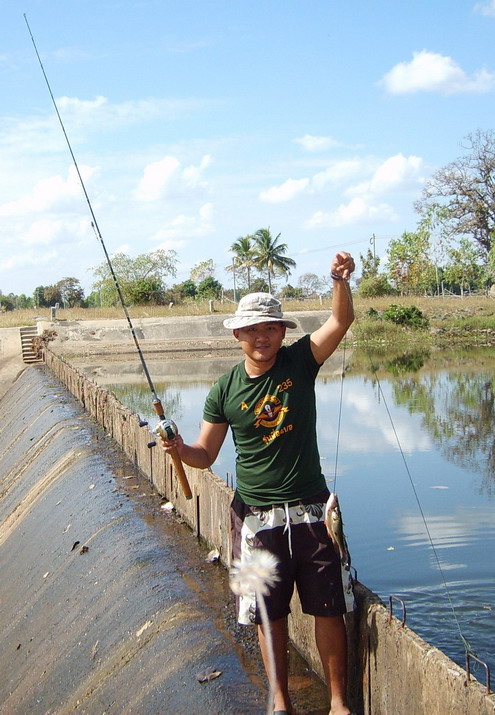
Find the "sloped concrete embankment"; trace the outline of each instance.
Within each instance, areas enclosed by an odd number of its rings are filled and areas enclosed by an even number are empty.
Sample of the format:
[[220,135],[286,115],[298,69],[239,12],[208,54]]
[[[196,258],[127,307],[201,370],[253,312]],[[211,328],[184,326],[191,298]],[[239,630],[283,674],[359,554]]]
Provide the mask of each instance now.
[[[263,711],[263,697],[241,664],[236,644],[217,626],[211,604],[206,606],[202,595],[208,593],[191,555],[178,548],[172,526],[185,530],[171,516],[168,527],[155,502],[157,518],[146,512],[129,485],[137,484],[138,472],[43,365],[27,368],[1,399],[0,450],[0,601],[1,644],[0,655],[0,712],[9,715],[29,713],[165,713],[253,713]],[[110,428],[134,458],[124,411],[105,402],[105,395],[94,396],[93,410],[104,423],[113,412]],[[220,678],[201,685],[196,675],[210,668],[223,672]]]
[[[226,315],[213,313],[207,315],[193,316],[146,318],[133,318],[133,325],[138,340],[150,343],[193,340],[197,343],[210,339],[232,342],[232,332],[222,325]],[[45,330],[55,330],[59,341],[75,345],[79,343],[93,344],[94,346],[106,344],[131,344],[128,321],[124,319],[114,319],[112,320],[94,320],[74,321],[58,320],[54,321],[38,320],[38,333],[40,334]],[[286,313],[287,317],[294,319],[299,327],[290,331],[290,335],[299,336],[307,332],[311,332],[319,327],[328,316],[328,311],[301,311],[296,313]]]
[[[423,715],[427,712],[442,715],[494,714],[495,696],[489,695],[478,681],[467,682],[466,672],[438,650],[425,642],[395,617],[391,617],[379,599],[362,585],[357,584],[358,610],[348,621],[350,661],[351,702],[355,712],[377,715]],[[179,490],[171,465],[161,449],[148,449],[149,433],[138,425],[138,418],[106,390],[98,386],[64,360],[47,350],[45,359],[50,368],[80,401],[86,409],[122,447],[127,456],[150,480],[159,493],[171,499],[191,528],[211,546],[218,549],[223,563],[228,565],[230,554],[228,512],[232,491],[222,480],[207,470],[186,469],[193,493],[193,500],[187,501]],[[312,632],[311,620],[302,614],[296,597],[294,597],[290,622],[291,637],[295,645],[317,672],[321,670]]]

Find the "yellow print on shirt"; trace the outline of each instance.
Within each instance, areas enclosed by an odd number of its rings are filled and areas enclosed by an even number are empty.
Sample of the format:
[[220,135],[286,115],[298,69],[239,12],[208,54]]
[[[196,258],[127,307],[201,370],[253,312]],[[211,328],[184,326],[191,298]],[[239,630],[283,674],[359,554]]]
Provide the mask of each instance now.
[[280,400],[274,395],[270,395],[268,394],[257,403],[254,409],[256,417],[254,425],[257,429],[260,425],[269,428],[273,428],[281,424],[289,408],[283,406]]
[[292,431],[293,427],[292,423],[283,427],[279,430],[280,429],[274,429],[267,435],[263,436],[262,440],[266,444],[281,436],[281,435],[286,433]]

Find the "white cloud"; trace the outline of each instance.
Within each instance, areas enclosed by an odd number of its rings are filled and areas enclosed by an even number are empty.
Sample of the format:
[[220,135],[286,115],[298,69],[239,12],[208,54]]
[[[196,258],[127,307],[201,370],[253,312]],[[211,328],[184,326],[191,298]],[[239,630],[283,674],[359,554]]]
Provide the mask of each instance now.
[[203,188],[208,186],[202,177],[204,170],[210,166],[212,162],[209,155],[204,156],[198,166],[191,166],[181,169],[181,164],[177,158],[169,155],[158,161],[152,163],[145,167],[142,177],[134,193],[135,199],[142,202],[150,202],[157,201],[163,198],[172,187],[175,191],[195,189],[199,187]]
[[[147,125],[153,122],[167,120],[171,121],[205,108],[210,103],[195,99],[169,100],[151,98],[146,100],[130,101],[113,104],[104,96],[98,96],[91,100],[63,96],[55,99],[73,148],[77,146],[82,139],[86,139],[91,133],[114,132],[119,129],[138,124]],[[0,116],[0,144],[4,165],[6,157],[13,157],[12,161],[19,165],[19,156],[23,158],[41,154],[45,155],[50,151],[56,154],[67,151],[56,114],[51,107],[43,114],[20,116]]]
[[375,204],[370,203],[367,199],[360,197],[356,197],[346,204],[342,204],[334,211],[330,212],[318,211],[304,224],[305,228],[340,227],[342,226],[363,223],[367,221],[392,221],[398,218],[392,207],[385,203]]
[[21,242],[26,245],[33,246],[44,246],[53,244],[68,243],[72,243],[86,234],[88,225],[86,220],[82,219],[78,219],[71,221],[67,221],[59,219],[42,218],[33,222],[21,237]]
[[339,143],[331,137],[317,136],[307,134],[302,137],[294,139],[294,142],[299,144],[304,150],[311,152],[323,151],[338,145]]
[[121,102],[113,105],[106,97],[100,95],[91,100],[82,100],[76,97],[69,97],[65,96],[58,98],[56,102],[64,121],[74,125],[82,126],[86,130],[92,126],[100,130],[104,128],[114,131],[116,127],[130,125],[139,122],[147,123],[160,118],[175,119],[184,114],[197,110],[201,103],[195,99],[173,100],[168,100],[152,98],[143,100]]
[[206,184],[202,177],[202,172],[212,164],[212,159],[210,155],[205,155],[202,159],[199,166],[191,166],[184,169],[183,173],[183,177],[185,185],[191,188],[194,188],[198,186],[205,186]]
[[102,110],[110,107],[107,98],[101,95],[92,100],[82,100],[76,97],[71,97],[63,96],[58,98],[56,102],[62,116],[76,116],[85,123],[97,115],[102,115]]
[[475,12],[477,12],[485,16],[495,17],[495,0],[488,0],[488,2],[481,2],[476,4],[474,8]]
[[423,162],[421,158],[413,155],[405,158],[401,153],[387,159],[376,171],[371,181],[371,189],[373,193],[383,193],[399,186],[409,185],[411,182],[416,183],[418,176],[418,172],[422,169]]
[[333,162],[324,170],[314,175],[311,184],[315,191],[322,191],[327,184],[341,184],[345,181],[357,175],[370,171],[371,167],[371,163],[369,160],[360,158],[352,158],[350,159]]
[[[46,211],[61,211],[76,206],[81,207],[81,185],[75,168],[70,166],[66,180],[59,176],[46,177],[37,182],[30,194],[26,194],[13,201],[0,205],[0,216],[23,216],[27,214],[38,213]],[[94,173],[94,169],[87,166],[80,166],[79,169],[85,184]]]
[[11,255],[6,258],[0,259],[0,269],[8,271],[19,270],[26,268],[35,268],[44,265],[49,265],[58,258],[57,252],[53,250],[49,252],[40,253],[37,251],[28,251],[24,250],[20,253]]
[[207,203],[200,207],[199,213],[200,219],[203,223],[211,221],[214,213],[213,204]]
[[131,252],[131,248],[132,248],[130,244],[126,242],[119,245],[112,249],[112,256],[119,254],[119,253],[128,254]]
[[345,193],[350,196],[374,195],[375,196],[417,187],[425,182],[421,174],[424,164],[422,158],[413,155],[405,157],[401,153],[390,157],[380,164],[369,181],[365,181],[348,188]]
[[41,219],[32,223],[27,232],[23,237],[23,243],[30,245],[48,245],[56,242],[64,228],[63,222],[59,220]]
[[347,160],[332,162],[327,168],[310,178],[295,179],[289,178],[280,185],[276,185],[260,193],[259,198],[263,201],[269,203],[279,203],[288,201],[292,199],[296,196],[305,192],[316,193],[324,191],[328,184],[336,185],[341,184],[350,178],[357,175],[370,170],[371,166],[369,160],[356,158],[352,158]]
[[413,59],[409,62],[400,62],[387,72],[380,82],[390,94],[405,94],[423,91],[428,92],[436,92],[447,95],[466,92],[487,92],[495,87],[495,73],[482,68],[470,76],[450,57],[424,50],[413,54]]
[[[351,198],[348,202],[340,205],[333,211],[318,211],[307,221],[303,224],[305,228],[336,227],[372,221],[394,221],[398,218],[393,208],[387,203],[377,201],[377,197],[406,190],[417,189],[424,181],[422,176],[423,160],[419,157],[413,155],[406,157],[400,153],[379,163],[375,158],[353,158],[343,161],[333,162],[323,171],[317,173],[311,179],[305,178],[297,180],[290,179],[261,193],[260,198],[264,202],[278,203],[291,200],[299,194],[308,193],[315,195],[328,193],[327,186],[338,187],[339,192]],[[370,174],[370,178],[345,188],[345,183],[358,175],[363,176]]]
[[151,241],[160,244],[156,247],[167,249],[176,248],[184,244],[188,239],[201,237],[212,234],[213,230],[212,220],[214,215],[214,206],[210,203],[205,203],[200,207],[197,215],[180,214],[170,221],[167,226],[159,230],[151,237]]
[[261,192],[259,196],[260,200],[269,203],[277,203],[289,201],[302,192],[309,186],[309,179],[307,178],[296,180],[289,178],[282,184],[278,186],[274,186],[265,191]]
[[162,197],[173,176],[179,171],[180,163],[175,157],[169,156],[165,156],[164,158],[145,167],[142,177],[135,192],[135,197],[138,201],[149,202],[156,201]]

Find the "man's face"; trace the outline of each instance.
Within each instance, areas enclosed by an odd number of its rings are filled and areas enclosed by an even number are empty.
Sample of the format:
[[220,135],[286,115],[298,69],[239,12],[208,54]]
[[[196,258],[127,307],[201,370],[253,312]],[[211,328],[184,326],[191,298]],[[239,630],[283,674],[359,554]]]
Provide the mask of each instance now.
[[286,328],[281,322],[275,321],[269,321],[234,330],[234,336],[239,342],[246,356],[250,359],[257,363],[273,363],[280,348],[286,332]]

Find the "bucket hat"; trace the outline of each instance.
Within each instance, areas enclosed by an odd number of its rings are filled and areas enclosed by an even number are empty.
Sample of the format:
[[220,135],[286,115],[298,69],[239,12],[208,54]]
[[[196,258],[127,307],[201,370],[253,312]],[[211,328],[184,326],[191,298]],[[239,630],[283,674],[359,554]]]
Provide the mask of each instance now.
[[296,328],[298,324],[294,321],[283,317],[281,303],[269,293],[258,292],[246,295],[240,300],[234,316],[223,321],[224,327],[231,329],[238,329],[264,322],[280,322],[288,328]]

